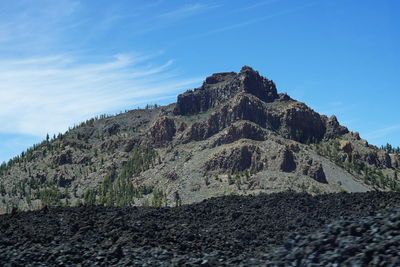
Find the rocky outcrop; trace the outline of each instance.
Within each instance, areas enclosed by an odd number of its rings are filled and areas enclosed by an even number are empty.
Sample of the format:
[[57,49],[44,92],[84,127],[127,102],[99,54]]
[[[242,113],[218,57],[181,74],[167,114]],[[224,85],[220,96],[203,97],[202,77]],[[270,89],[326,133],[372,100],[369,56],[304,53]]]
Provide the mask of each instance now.
[[283,137],[305,143],[311,143],[319,141],[331,134],[326,135],[326,121],[317,113],[302,103],[291,101],[288,103],[276,103],[268,104],[253,95],[241,92],[237,94],[228,102],[219,109],[215,111],[205,120],[197,122],[190,126],[184,137],[185,142],[204,140],[221,131],[235,122],[241,120],[249,121],[263,128],[279,132]]
[[324,123],[320,115],[308,107],[304,103],[296,102],[292,102],[287,108],[283,110],[279,117],[281,122],[280,131],[284,137],[304,143],[307,142],[320,141],[324,136],[326,129]]
[[64,150],[58,155],[54,157],[53,156],[52,162],[57,165],[59,165],[72,164],[73,162],[72,156],[73,152],[72,150]]
[[62,173],[59,177],[55,178],[56,184],[61,187],[66,188],[64,187],[69,187],[71,184],[73,180],[71,177],[67,177],[67,179]]
[[220,171],[234,173],[249,169],[252,171],[258,171],[263,168],[263,164],[261,160],[261,152],[259,148],[255,146],[251,145],[244,144],[240,144],[233,147],[227,148],[215,154],[207,161],[205,165],[205,169],[207,172],[212,171]]
[[234,123],[226,129],[222,131],[222,133],[217,139],[212,146],[218,146],[224,144],[232,143],[240,139],[249,139],[257,141],[262,141],[266,139],[266,134],[262,128],[256,124],[246,121],[239,121]]
[[398,154],[390,154],[391,161],[392,167],[396,168],[400,168],[400,155]]
[[221,108],[213,113],[204,121],[194,123],[188,130],[185,136],[186,142],[204,140],[229,126],[234,122],[240,120],[246,120],[254,123],[264,128],[273,128],[279,125],[279,118],[276,117],[266,109],[263,102],[254,96],[247,94],[241,93],[237,95],[230,101]]
[[80,156],[75,160],[74,161],[75,163],[80,164],[87,164],[91,162],[91,160],[89,156],[83,155],[84,156]]
[[324,126],[326,130],[324,136],[325,140],[329,139],[334,138],[341,135],[345,134],[349,132],[347,128],[343,126],[340,125],[336,117],[336,116],[327,117],[325,116],[321,116],[324,122]]
[[226,73],[220,73],[214,74],[206,79],[202,86],[194,91],[190,90],[178,96],[177,102],[174,111],[174,115],[190,115],[206,111],[211,108],[215,107],[224,103],[240,92],[251,94],[266,102],[274,101],[278,96],[275,84],[271,81],[259,75],[260,74],[249,67],[244,66],[239,73],[230,72]]
[[386,167],[391,168],[391,161],[390,157],[387,153],[383,152],[382,153],[378,153],[378,151],[369,151],[362,155],[362,160],[370,165],[372,165],[378,168],[382,168]]
[[259,73],[244,65],[239,74],[232,72],[215,74],[207,78],[201,87],[178,96],[178,100],[174,110],[174,115],[190,115],[206,111],[212,108],[217,108],[207,119],[193,124],[184,136],[185,142],[204,140],[224,129],[237,120],[246,120],[252,122],[264,128],[279,132],[283,137],[303,143],[312,143],[330,139],[348,133],[347,129],[339,124],[335,116],[329,117],[320,115],[303,103],[295,101],[285,94],[277,94],[276,86],[273,82],[259,75]]
[[339,143],[339,149],[343,151],[348,154],[351,154],[353,150],[353,148],[350,141],[344,140],[340,140]]
[[379,151],[378,153],[378,157],[379,167],[384,168],[392,168],[391,158],[389,154],[388,153],[383,151]]
[[293,152],[286,146],[280,150],[278,158],[279,164],[279,169],[284,172],[291,172],[296,170],[296,164],[293,153]]
[[309,170],[308,175],[312,178],[318,182],[323,183],[328,183],[326,179],[325,172],[324,172],[322,164],[318,164],[311,166],[311,168]]
[[113,123],[113,124],[106,128],[105,131],[109,136],[111,136],[117,134],[120,130],[120,125],[116,123]]
[[310,177],[316,181],[322,183],[328,183],[323,167],[321,163],[315,162],[311,158],[307,158],[305,162],[302,163],[302,174]]
[[160,118],[156,120],[154,124],[150,127],[149,131],[149,135],[150,141],[153,144],[157,146],[161,146],[168,142],[172,140],[175,135],[176,131],[175,123],[174,120],[168,117],[160,117]]
[[243,66],[238,76],[240,83],[239,87],[243,92],[251,94],[257,97],[265,102],[271,102],[275,100],[278,96],[276,87],[273,81],[267,79],[259,75],[259,73],[248,66]]

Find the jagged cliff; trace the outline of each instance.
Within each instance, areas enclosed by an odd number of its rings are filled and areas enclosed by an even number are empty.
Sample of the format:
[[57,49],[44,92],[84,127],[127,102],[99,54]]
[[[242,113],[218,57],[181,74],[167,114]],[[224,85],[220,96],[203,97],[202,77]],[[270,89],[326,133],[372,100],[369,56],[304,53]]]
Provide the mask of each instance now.
[[339,124],[335,116],[329,117],[319,114],[306,105],[278,92],[274,82],[263,77],[250,67],[244,66],[239,73],[231,72],[214,74],[206,79],[201,87],[186,92],[178,96],[177,103],[152,109],[133,110],[116,116],[90,120],[58,137],[44,142],[16,158],[0,170],[0,213],[15,207],[22,209],[34,209],[46,205],[66,204],[75,205],[81,202],[108,205],[171,205],[195,202],[209,197],[230,194],[250,194],[262,192],[276,192],[290,189],[315,193],[346,191],[399,190],[398,172],[400,167],[400,156],[380,150]]

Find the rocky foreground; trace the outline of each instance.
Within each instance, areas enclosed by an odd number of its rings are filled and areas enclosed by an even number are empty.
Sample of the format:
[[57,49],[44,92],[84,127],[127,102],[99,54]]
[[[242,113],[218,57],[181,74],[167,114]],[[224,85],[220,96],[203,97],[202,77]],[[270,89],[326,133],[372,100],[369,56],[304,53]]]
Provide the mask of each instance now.
[[256,265],[283,265],[300,266],[321,264],[334,266],[341,265],[387,265],[398,266],[400,262],[400,212],[397,208],[400,203],[400,194],[379,192],[330,194],[315,196],[290,192],[253,196],[228,196],[210,199],[197,204],[171,208],[129,207],[131,208],[88,206],[72,208],[51,208],[38,211],[17,213],[0,216],[0,265],[11,266],[26,265],[75,265],[80,264],[84,266],[99,265],[177,266],[200,265],[206,266],[223,265],[247,266]]

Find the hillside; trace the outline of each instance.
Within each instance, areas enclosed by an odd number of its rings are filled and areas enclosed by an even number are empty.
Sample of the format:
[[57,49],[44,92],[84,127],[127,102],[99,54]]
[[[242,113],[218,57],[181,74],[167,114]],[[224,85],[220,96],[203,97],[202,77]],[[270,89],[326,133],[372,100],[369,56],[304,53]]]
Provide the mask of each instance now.
[[336,118],[320,115],[305,104],[290,98],[287,94],[279,93],[273,81],[263,77],[249,67],[245,66],[238,72],[218,73],[206,78],[202,86],[179,95],[176,103],[165,106],[150,106],[146,109],[133,110],[114,116],[105,116],[89,120],[59,136],[48,139],[0,167],[0,214],[14,210],[38,209],[45,206],[91,204],[127,206],[137,205],[154,206],[172,206],[196,202],[212,197],[235,194],[241,195],[278,192],[290,190],[315,194],[346,191],[353,192],[400,190],[398,175],[400,168],[400,156],[377,148],[339,124]]

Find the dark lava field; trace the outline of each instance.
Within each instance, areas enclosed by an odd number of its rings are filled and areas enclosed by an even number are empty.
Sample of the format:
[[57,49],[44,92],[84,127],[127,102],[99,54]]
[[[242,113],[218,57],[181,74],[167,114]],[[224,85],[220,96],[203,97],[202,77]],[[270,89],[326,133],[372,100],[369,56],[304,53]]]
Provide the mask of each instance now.
[[171,208],[129,207],[130,208],[89,206],[66,208],[60,207],[28,212],[20,212],[0,216],[0,266],[57,266],[61,265],[102,266],[119,265],[132,266],[225,266],[321,266],[400,266],[400,194],[391,192],[344,193],[313,196],[291,192],[272,194],[262,194],[258,196],[229,196],[214,198],[195,204]]

